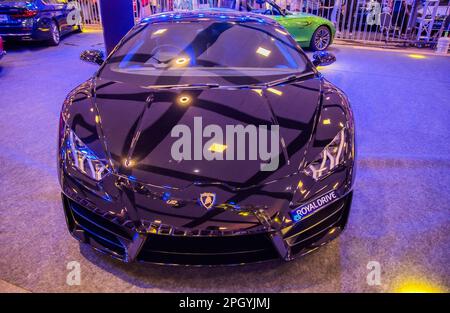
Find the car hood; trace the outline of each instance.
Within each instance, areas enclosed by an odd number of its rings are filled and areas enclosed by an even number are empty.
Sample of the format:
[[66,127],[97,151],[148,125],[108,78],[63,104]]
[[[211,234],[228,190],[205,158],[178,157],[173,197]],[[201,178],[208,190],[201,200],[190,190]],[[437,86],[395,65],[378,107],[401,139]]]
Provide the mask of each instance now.
[[[199,89],[195,90],[159,89],[149,89],[131,84],[98,78],[94,80],[93,97],[82,97],[71,107],[68,121],[75,133],[99,156],[107,158],[112,166],[113,175],[107,175],[100,188],[114,199],[123,198],[123,194],[115,188],[120,184],[135,192],[129,194],[130,205],[125,205],[129,217],[135,221],[158,220],[178,228],[207,229],[222,227],[233,231],[248,230],[261,226],[261,216],[257,213],[249,214],[244,212],[262,212],[270,219],[287,210],[295,192],[299,178],[296,174],[305,157],[307,148],[311,140],[319,109],[322,79],[316,77],[276,87],[264,92],[257,90]],[[213,124],[222,127],[229,125],[279,125],[281,140],[277,141],[280,159],[278,168],[274,171],[261,171],[261,160],[189,160],[175,161],[171,155],[171,148],[176,138],[171,137],[172,128],[182,124],[193,130],[194,117],[202,117],[203,128]],[[123,203],[118,200],[108,203],[110,212],[122,213]],[[214,207],[208,210],[201,202],[204,194],[213,195]],[[183,104],[179,102],[180,97],[189,97],[189,102]],[[131,164],[126,165],[126,159],[131,159]],[[286,148],[281,148],[283,141]]]
[[[200,90],[150,89],[98,78],[96,83],[95,100],[106,149],[106,154],[118,174],[129,176],[138,181],[159,186],[170,186],[174,188],[184,188],[195,182],[220,183],[235,188],[247,187],[262,184],[288,176],[297,170],[309,141],[318,107],[321,82],[316,78],[298,82],[270,89],[264,93],[260,90],[198,89]],[[275,124],[279,126],[279,138],[277,142],[279,154],[279,165],[275,171],[261,171],[261,164],[266,163],[257,156],[257,160],[249,160],[248,149],[249,143],[247,138],[245,160],[231,160],[205,160],[203,155],[195,155],[197,150],[210,148],[209,138],[202,137],[202,131],[209,125],[219,126],[223,131],[223,141],[218,143],[226,143],[226,126],[255,125],[260,136],[259,126],[271,127]],[[172,154],[173,145],[179,138],[171,134],[176,126],[182,125],[190,130],[191,160],[176,161]],[[195,146],[200,141],[203,145]]]

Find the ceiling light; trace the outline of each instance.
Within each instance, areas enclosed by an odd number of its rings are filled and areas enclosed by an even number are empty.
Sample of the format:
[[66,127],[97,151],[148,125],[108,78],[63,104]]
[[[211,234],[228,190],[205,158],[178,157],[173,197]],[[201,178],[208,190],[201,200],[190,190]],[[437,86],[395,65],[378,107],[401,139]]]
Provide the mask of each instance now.
[[189,62],[189,58],[182,57],[175,60],[175,62],[176,64],[182,66],[180,65],[184,65]]
[[288,35],[288,33],[279,29],[276,28],[275,30],[279,33],[284,35]]
[[258,47],[257,51],[256,49],[256,53],[257,53],[265,57],[268,57],[270,55],[271,51],[262,47]]
[[267,90],[272,93],[276,94],[276,95],[280,96],[284,93],[283,92],[274,88],[268,88]]
[[160,29],[156,30],[154,33],[153,31],[153,35],[160,35],[166,32],[168,30],[166,29]]
[[182,105],[186,105],[190,104],[191,100],[191,98],[189,96],[185,95],[180,95],[177,100],[178,103]]
[[209,151],[221,153],[227,148],[227,146],[222,144],[217,143],[213,143],[208,149]]

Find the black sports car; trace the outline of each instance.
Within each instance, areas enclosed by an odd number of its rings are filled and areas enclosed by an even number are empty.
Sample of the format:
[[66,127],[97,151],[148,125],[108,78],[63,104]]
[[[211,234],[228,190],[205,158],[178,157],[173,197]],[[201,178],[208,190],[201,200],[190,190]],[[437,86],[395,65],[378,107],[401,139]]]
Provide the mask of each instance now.
[[140,261],[167,264],[202,265],[239,264],[280,258],[286,260],[309,253],[337,236],[345,227],[351,206],[355,156],[353,116],[345,94],[323,78],[314,65],[327,65],[335,60],[328,52],[316,53],[312,63],[290,35],[275,20],[251,13],[203,11],[154,15],[134,27],[121,41],[105,61],[100,51],[84,51],[82,59],[102,65],[93,77],[70,92],[63,105],[60,120],[58,148],[58,163],[63,205],[69,231],[76,239],[125,262]]

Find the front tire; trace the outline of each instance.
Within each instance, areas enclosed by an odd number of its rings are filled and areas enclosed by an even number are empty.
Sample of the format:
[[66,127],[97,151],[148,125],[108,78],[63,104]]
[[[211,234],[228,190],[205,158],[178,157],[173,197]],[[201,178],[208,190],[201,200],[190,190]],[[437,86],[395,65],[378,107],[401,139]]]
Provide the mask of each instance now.
[[310,49],[314,51],[322,51],[324,50],[330,45],[331,41],[331,32],[330,30],[327,26],[323,25],[317,28],[313,34],[310,44]]
[[52,46],[56,46],[59,45],[60,41],[60,31],[58,26],[55,21],[52,21],[50,25],[50,33],[51,35],[49,41],[48,39],[48,44]]

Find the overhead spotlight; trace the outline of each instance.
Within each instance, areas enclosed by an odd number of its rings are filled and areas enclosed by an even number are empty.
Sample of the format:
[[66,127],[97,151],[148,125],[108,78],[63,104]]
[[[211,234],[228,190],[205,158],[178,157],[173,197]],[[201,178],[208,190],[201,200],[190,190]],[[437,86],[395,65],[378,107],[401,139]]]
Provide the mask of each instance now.
[[408,57],[416,59],[425,59],[426,57],[425,55],[417,54],[408,54]]
[[288,33],[277,28],[275,30],[279,33],[285,35],[289,34]]
[[190,104],[192,100],[190,96],[186,95],[181,95],[177,98],[177,102],[181,105],[186,105]]
[[267,90],[272,93],[277,95],[280,96],[284,93],[283,92],[277,89],[273,88],[268,88]]
[[262,47],[258,47],[257,51],[256,49],[256,53],[257,53],[265,57],[268,57],[270,55],[271,51]]
[[129,161],[129,159],[125,159],[123,162],[124,166],[127,167],[132,167],[136,164],[135,163],[134,161],[130,159]]
[[226,150],[227,146],[228,145],[224,145],[219,143],[214,143],[207,149],[210,151],[214,152],[221,153]]
[[154,33],[153,31],[153,35],[160,35],[166,32],[168,30],[166,29],[160,29],[156,30]]
[[176,58],[175,63],[176,65],[181,66],[185,65],[189,62],[189,58],[182,57],[177,59]]

